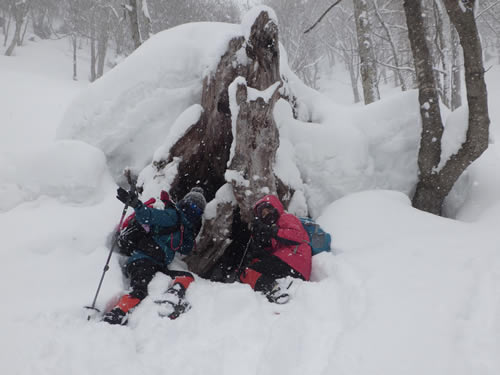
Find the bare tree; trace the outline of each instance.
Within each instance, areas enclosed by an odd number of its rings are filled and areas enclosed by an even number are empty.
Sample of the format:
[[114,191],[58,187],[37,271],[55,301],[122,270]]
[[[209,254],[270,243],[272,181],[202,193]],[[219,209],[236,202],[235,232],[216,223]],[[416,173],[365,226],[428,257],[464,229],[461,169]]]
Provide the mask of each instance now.
[[467,93],[469,108],[469,122],[466,140],[455,154],[440,167],[441,157],[441,142],[443,131],[443,126],[440,113],[438,95],[429,48],[427,44],[422,11],[421,0],[404,0],[404,8],[407,20],[409,37],[414,58],[419,90],[419,99],[422,124],[422,129],[420,147],[418,158],[419,174],[419,181],[412,202],[416,208],[432,213],[440,215],[443,202],[458,178],[468,166],[482,154],[488,145],[488,133],[489,123],[486,86],[484,80],[484,72],[480,39],[474,17],[474,0],[463,0],[459,3],[455,0],[444,0],[446,10],[459,35],[464,54]]
[[404,77],[400,68],[401,65],[399,55],[396,47],[396,43],[392,34],[392,32],[387,23],[384,19],[377,0],[373,0],[374,10],[375,15],[382,28],[384,33],[386,37],[386,40],[390,47],[390,51],[392,56],[392,60],[394,65],[393,74],[394,72],[396,86],[400,84],[403,91],[406,91],[407,89]]
[[143,42],[140,29],[139,20],[139,15],[137,7],[137,0],[130,0],[125,6],[130,23],[130,27],[131,33],[135,48],[138,48]]
[[356,25],[360,63],[360,67],[364,99],[365,104],[370,104],[380,99],[377,78],[377,67],[375,57],[375,53],[372,40],[371,24],[369,16],[368,4],[366,0],[353,0],[354,8],[354,17]]
[[458,108],[462,105],[461,82],[462,81],[461,74],[461,63],[459,45],[459,38],[456,30],[452,23],[450,24],[451,46],[451,95],[450,108],[452,111]]
[[15,25],[15,29],[14,36],[8,48],[5,53],[6,56],[11,56],[16,46],[21,44],[22,38],[22,32],[23,26],[27,20],[27,17],[31,3],[30,4],[30,0],[14,0],[11,6],[12,11],[14,15]]

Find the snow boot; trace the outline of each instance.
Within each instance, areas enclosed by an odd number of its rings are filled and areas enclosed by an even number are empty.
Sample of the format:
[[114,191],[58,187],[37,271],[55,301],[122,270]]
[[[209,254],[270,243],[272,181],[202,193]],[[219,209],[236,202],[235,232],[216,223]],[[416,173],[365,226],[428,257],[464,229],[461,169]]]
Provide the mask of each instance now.
[[168,289],[162,296],[161,299],[155,300],[155,303],[159,305],[158,314],[162,317],[167,317],[173,320],[180,316],[183,313],[188,311],[191,307],[189,303],[185,300],[185,296],[186,288],[180,283],[176,283]]
[[122,325],[126,325],[128,321],[128,317],[129,313],[133,308],[139,304],[140,299],[133,297],[128,294],[122,296],[115,307],[104,315],[102,321],[106,322],[113,325],[119,324]]
[[265,293],[266,297],[269,302],[279,304],[284,304],[288,302],[291,298],[287,291],[290,287],[294,281],[292,281],[287,285],[279,281],[275,281],[272,286],[270,290]]

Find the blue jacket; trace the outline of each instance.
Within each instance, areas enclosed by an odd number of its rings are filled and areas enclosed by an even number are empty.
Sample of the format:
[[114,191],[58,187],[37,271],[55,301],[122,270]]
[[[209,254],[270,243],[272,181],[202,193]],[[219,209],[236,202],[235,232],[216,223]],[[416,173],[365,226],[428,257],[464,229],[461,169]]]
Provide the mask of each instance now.
[[[149,225],[153,240],[161,247],[165,255],[163,264],[152,258],[144,253],[139,249],[133,252],[127,263],[143,258],[147,258],[159,264],[165,266],[171,263],[177,251],[184,255],[189,253],[192,249],[194,245],[196,235],[194,226],[187,218],[183,211],[173,207],[169,207],[165,209],[157,209],[148,207],[141,202],[135,209],[135,218],[140,224]],[[181,237],[181,229],[168,234],[158,234],[162,229],[174,226],[177,224],[178,217],[180,217],[180,223],[182,228],[182,240]]]

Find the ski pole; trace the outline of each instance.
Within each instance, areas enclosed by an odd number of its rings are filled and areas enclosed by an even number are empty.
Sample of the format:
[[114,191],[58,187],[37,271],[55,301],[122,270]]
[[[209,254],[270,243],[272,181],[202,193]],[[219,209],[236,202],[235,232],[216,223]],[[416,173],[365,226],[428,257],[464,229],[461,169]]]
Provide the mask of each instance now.
[[250,237],[250,238],[247,244],[244,252],[240,262],[237,269],[236,270],[232,279],[231,282],[234,282],[238,276],[240,272],[242,266],[247,253],[250,245],[252,241],[253,237]]
[[[91,306],[84,306],[87,308],[95,311],[100,312],[95,306],[103,281],[105,274],[109,269],[109,263],[113,252],[117,244],[122,225],[127,212],[129,206],[128,201],[124,207],[119,224],[115,233],[113,242],[108,255],[98,286],[97,290],[96,292]],[[91,315],[88,315],[87,321],[91,319]]]

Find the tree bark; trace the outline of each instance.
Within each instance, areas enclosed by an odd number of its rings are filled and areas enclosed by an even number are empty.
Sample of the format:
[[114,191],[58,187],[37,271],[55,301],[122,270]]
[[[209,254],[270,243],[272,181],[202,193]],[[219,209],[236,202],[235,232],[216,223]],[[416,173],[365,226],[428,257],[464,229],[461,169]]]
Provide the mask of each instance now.
[[77,37],[74,33],[71,37],[72,41],[73,57],[73,80],[76,81],[78,80],[77,75]]
[[251,28],[249,39],[238,37],[231,40],[213,75],[204,79],[201,102],[203,109],[201,117],[170,150],[168,158],[152,163],[159,174],[172,163],[178,163],[177,174],[170,191],[174,199],[181,199],[194,185],[201,185],[204,189],[208,200],[215,199],[209,203],[211,214],[205,221],[199,237],[197,250],[187,258],[189,269],[203,276],[214,266],[230,244],[232,225],[237,211],[248,225],[252,216],[252,206],[257,199],[268,193],[288,194],[290,190],[281,186],[273,171],[273,164],[279,143],[278,132],[272,113],[274,104],[280,96],[278,88],[282,83],[279,68],[278,28],[266,11],[262,11]]
[[129,4],[126,6],[127,12],[129,16],[131,31],[132,37],[134,44],[136,50],[142,43],[142,38],[141,36],[139,22],[137,6],[137,0],[129,0]]
[[11,22],[12,17],[10,13],[9,13],[6,27],[4,27],[4,44],[3,42],[4,48],[7,44],[9,33]]
[[422,123],[422,131],[418,158],[419,180],[413,200],[414,207],[440,215],[442,201],[446,195],[442,196],[442,191],[437,189],[434,170],[440,162],[443,127],[440,111],[438,95],[434,78],[431,54],[426,41],[426,34],[422,12],[421,0],[404,0],[404,7],[408,28],[410,43],[413,54],[419,92],[420,111]]
[[450,86],[451,82],[448,70],[448,56],[445,38],[444,35],[443,21],[444,15],[440,3],[434,0],[433,4],[434,18],[436,30],[434,41],[442,71],[440,72],[436,70],[436,79],[439,85],[439,93],[441,100],[446,107],[451,108],[451,91]]
[[143,15],[145,22],[146,37],[145,40],[149,39],[153,34],[151,17],[150,16],[147,0],[140,0],[142,1],[141,6],[141,11]]
[[96,22],[95,18],[95,14],[92,14],[90,24],[90,50],[91,54],[90,67],[90,81],[93,82],[95,81],[97,77],[96,70],[96,63],[97,59],[96,52],[96,35],[95,37],[96,32],[96,28],[95,24]]
[[458,108],[462,105],[461,86],[461,64],[459,46],[460,41],[456,30],[452,23],[450,25],[451,41],[452,60],[451,65],[451,110],[453,111]]
[[108,45],[109,33],[108,26],[109,18],[107,14],[99,16],[99,35],[97,41],[97,68],[96,77],[99,78],[104,74],[104,69],[105,61]]
[[426,43],[421,4],[421,0],[404,0],[404,8],[407,20],[410,42],[415,62],[419,92],[419,99],[422,122],[422,133],[418,159],[419,173],[419,180],[412,203],[414,207],[440,216],[443,202],[458,178],[468,166],[482,154],[488,145],[488,133],[489,123],[486,86],[484,80],[484,69],[482,59],[482,50],[473,11],[474,1],[468,1],[463,12],[456,0],[445,0],[444,3],[451,21],[457,30],[464,53],[467,94],[469,106],[469,121],[466,140],[455,154],[438,170],[441,154],[441,144],[443,129],[440,113],[436,85],[433,75],[429,49]]
[[6,56],[11,56],[16,46],[21,44],[21,39],[22,27],[29,9],[29,2],[26,0],[25,1],[12,3],[12,9],[14,13],[15,25],[15,29],[14,36],[8,48],[5,53]]
[[354,15],[356,27],[360,60],[360,67],[365,105],[375,102],[380,99],[377,78],[377,70],[374,47],[371,37],[371,26],[368,14],[368,6],[366,0],[354,0]]

